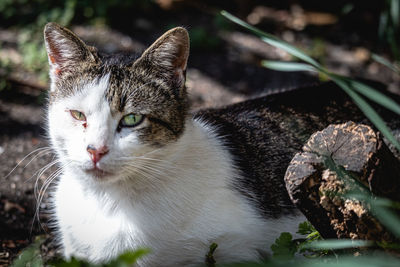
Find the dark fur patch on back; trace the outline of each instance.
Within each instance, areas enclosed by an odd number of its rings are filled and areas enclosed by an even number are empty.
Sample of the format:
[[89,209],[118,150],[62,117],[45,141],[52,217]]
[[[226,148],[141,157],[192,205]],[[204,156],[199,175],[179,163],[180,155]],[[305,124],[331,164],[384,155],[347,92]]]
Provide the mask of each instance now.
[[[237,166],[242,174],[242,178],[235,181],[233,186],[239,192],[255,203],[266,217],[278,217],[284,214],[289,214],[295,211],[294,206],[289,198],[283,179],[288,165],[295,153],[299,151],[312,133],[322,129],[332,123],[342,123],[350,120],[367,124],[371,124],[343,91],[332,83],[326,83],[321,85],[264,97],[240,103],[221,109],[202,111],[194,115],[196,118],[215,126],[218,135],[225,140],[227,149],[231,152]],[[392,129],[398,129],[400,125],[400,120],[393,120],[393,113],[376,105],[375,107],[387,122]],[[399,96],[392,96],[394,100],[400,102]]]

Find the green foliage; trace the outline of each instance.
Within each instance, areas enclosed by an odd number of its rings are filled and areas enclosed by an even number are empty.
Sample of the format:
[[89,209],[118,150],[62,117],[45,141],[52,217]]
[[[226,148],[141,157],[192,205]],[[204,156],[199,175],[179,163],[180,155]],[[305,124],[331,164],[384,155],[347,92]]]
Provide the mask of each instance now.
[[40,252],[40,247],[44,240],[42,237],[37,237],[34,243],[29,246],[21,252],[19,256],[15,259],[11,265],[11,267],[26,267],[24,266],[40,267],[44,266],[42,258]]
[[306,221],[304,222],[299,224],[297,233],[303,235],[307,235],[307,236],[312,234],[317,233],[319,234],[315,228],[314,228],[310,222]]
[[335,250],[340,249],[355,248],[371,246],[373,242],[361,240],[351,240],[341,239],[339,240],[324,240],[306,244],[301,248],[310,248],[318,250]]
[[61,260],[55,261],[49,264],[50,266],[59,267],[128,267],[132,266],[136,263],[138,259],[149,253],[149,250],[145,249],[139,249],[134,251],[121,254],[120,256],[113,260],[108,263],[102,264],[95,264],[87,262],[86,261],[73,258],[67,261],[63,260]]
[[372,54],[371,58],[377,62],[387,67],[398,75],[400,75],[400,66],[398,64],[389,62],[388,60],[376,54]]
[[18,41],[18,47],[23,59],[23,67],[28,70],[38,73],[41,80],[47,80],[47,72],[48,68],[47,63],[47,58],[43,42],[43,28],[46,23],[50,21],[54,21],[64,25],[68,25],[74,17],[78,0],[54,1],[55,2],[37,0],[33,1],[20,0],[12,1],[4,0],[0,5],[0,15],[11,21],[16,21],[15,25],[19,25],[24,27],[24,29],[20,31],[20,35]]
[[214,253],[218,246],[216,243],[212,243],[210,246],[209,251],[206,255],[206,257],[205,262],[207,267],[214,267],[216,262],[216,260],[214,258]]
[[342,76],[331,72],[321,65],[315,60],[304,52],[296,47],[282,40],[271,34],[262,31],[254,27],[225,11],[221,11],[221,14],[230,20],[244,27],[256,35],[260,37],[261,40],[275,47],[282,49],[296,58],[306,63],[288,62],[264,61],[263,60],[262,65],[280,71],[297,71],[301,70],[306,71],[314,71],[326,75],[346,92],[351,97],[353,101],[361,110],[365,115],[390,142],[400,151],[400,144],[390,131],[386,124],[376,111],[371,106],[360,94],[400,115],[400,105],[395,102],[383,94],[367,85],[349,77]]
[[310,222],[306,221],[299,224],[297,234],[304,235],[306,238],[293,239],[292,234],[287,232],[283,232],[275,241],[274,245],[271,245],[271,249],[273,253],[273,259],[280,261],[286,261],[290,260],[294,258],[296,254],[302,255],[308,258],[314,258],[323,256],[328,254],[328,249],[317,249],[318,245],[317,245],[322,239],[318,231],[312,226]]
[[15,259],[11,265],[11,267],[27,267],[25,266],[38,267],[50,266],[59,267],[128,267],[134,265],[138,259],[149,253],[149,249],[138,249],[134,251],[124,253],[108,263],[102,264],[93,264],[86,261],[73,258],[69,260],[63,260],[59,259],[45,264],[42,259],[41,254],[40,247],[45,239],[41,237],[37,237],[35,242],[21,252],[19,256]]
[[287,232],[283,232],[275,241],[275,243],[271,245],[271,249],[273,253],[273,258],[280,260],[288,260],[294,258],[295,253],[296,253],[298,248],[296,244],[293,240],[291,234]]

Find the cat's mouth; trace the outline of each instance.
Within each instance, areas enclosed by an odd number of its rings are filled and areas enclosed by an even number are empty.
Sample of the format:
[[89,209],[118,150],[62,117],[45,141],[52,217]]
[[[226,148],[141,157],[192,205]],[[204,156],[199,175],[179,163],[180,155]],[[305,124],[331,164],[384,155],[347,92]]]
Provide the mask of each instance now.
[[91,175],[97,178],[104,178],[104,177],[112,175],[113,174],[109,172],[98,168],[98,167],[94,166],[96,167],[94,167],[90,169],[86,169],[85,171],[86,173]]

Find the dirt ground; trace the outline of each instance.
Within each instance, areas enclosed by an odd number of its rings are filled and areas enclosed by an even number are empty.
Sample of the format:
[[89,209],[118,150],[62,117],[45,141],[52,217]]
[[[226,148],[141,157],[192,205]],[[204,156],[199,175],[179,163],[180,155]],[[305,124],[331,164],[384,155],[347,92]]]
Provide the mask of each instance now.
[[[54,159],[52,152],[44,148],[48,147],[45,119],[46,113],[45,102],[47,85],[40,84],[35,77],[23,74],[22,69],[20,73],[14,73],[10,79],[12,86],[9,90],[0,91],[0,248],[0,266],[8,265],[18,252],[29,244],[36,235],[45,235],[49,241],[44,248],[48,256],[52,256],[56,251],[50,240],[52,240],[51,231],[46,224],[49,219],[48,193],[40,204],[39,216],[35,216],[36,208],[35,185],[39,190],[45,180],[56,170],[56,166],[46,169]],[[212,28],[209,34],[217,36],[220,42],[217,48],[211,49],[194,46],[188,63],[187,86],[193,110],[204,108],[221,106],[266,94],[314,84],[318,82],[318,77],[304,73],[281,73],[265,69],[259,66],[260,59],[286,60],[290,58],[287,54],[267,45],[252,35],[236,28],[225,31],[216,29],[207,22],[212,17],[208,13],[199,13],[180,16],[178,23],[192,29],[200,25]],[[143,17],[135,18],[136,28],[129,30],[110,27],[92,27],[78,24],[72,29],[87,42],[106,52],[116,52],[120,51],[138,53],[153,41],[166,28],[173,13],[156,21]],[[369,51],[361,37],[353,42],[343,44],[328,39],[324,41],[324,64],[331,69],[340,73],[377,80],[387,84],[391,91],[398,92],[399,79],[390,71],[369,59]],[[289,26],[285,28],[277,28],[275,33],[281,37],[304,47],[312,46],[314,37],[303,31],[297,31]],[[16,33],[12,30],[0,28],[0,40],[6,40],[7,46],[3,47],[3,53],[7,49],[9,55],[15,55],[15,41],[7,37]],[[254,15],[262,12],[253,10]]]

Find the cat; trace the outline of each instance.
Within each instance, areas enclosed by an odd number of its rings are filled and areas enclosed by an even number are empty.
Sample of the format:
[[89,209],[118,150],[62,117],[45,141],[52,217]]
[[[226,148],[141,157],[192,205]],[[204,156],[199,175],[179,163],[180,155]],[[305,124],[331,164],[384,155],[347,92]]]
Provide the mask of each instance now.
[[194,266],[203,264],[211,243],[219,244],[213,256],[218,263],[231,262],[258,261],[269,255],[270,246],[282,231],[294,232],[305,218],[290,201],[283,179],[287,164],[314,131],[323,129],[330,123],[359,118],[365,120],[358,110],[332,84],[250,100],[220,109],[211,109],[190,114],[185,83],[185,76],[189,50],[189,36],[184,28],[179,27],[169,30],[139,56],[104,56],[93,47],[87,45],[72,32],[54,23],[45,26],[44,36],[50,67],[50,85],[47,118],[50,142],[61,163],[62,170],[51,197],[58,240],[67,259],[73,256],[97,263],[108,261],[126,251],[144,247],[152,251],[137,262],[139,266]]

